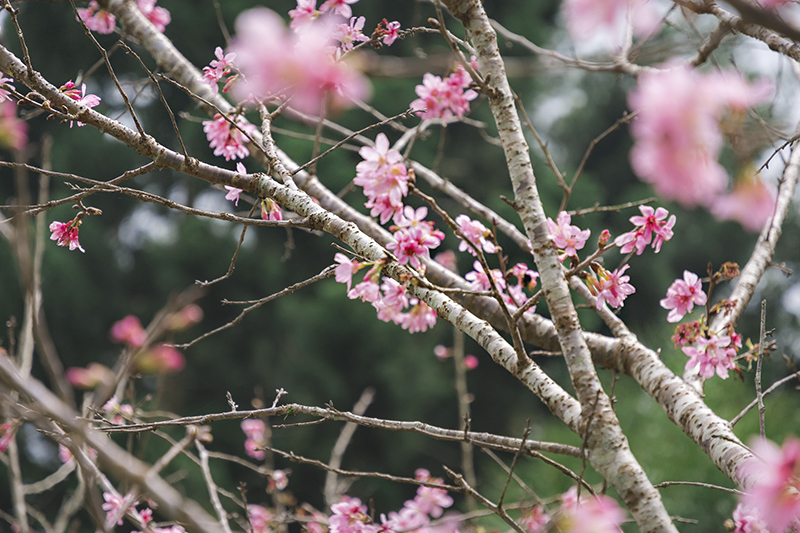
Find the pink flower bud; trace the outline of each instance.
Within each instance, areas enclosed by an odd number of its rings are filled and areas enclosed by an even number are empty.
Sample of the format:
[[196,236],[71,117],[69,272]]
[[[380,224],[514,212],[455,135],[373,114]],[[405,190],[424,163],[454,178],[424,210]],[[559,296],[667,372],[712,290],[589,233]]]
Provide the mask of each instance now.
[[113,381],[114,377],[113,373],[107,366],[94,362],[89,364],[86,368],[71,367],[66,370],[65,375],[68,382],[76,388],[87,390],[93,389],[100,385],[100,384]]
[[185,359],[183,355],[175,349],[166,345],[162,344],[154,348],[144,351],[137,356],[135,362],[135,366],[138,371],[144,374],[162,374],[176,372],[180,371],[185,365]]
[[473,355],[466,355],[464,359],[464,361],[465,367],[469,370],[471,370],[477,367],[479,363],[478,358]]
[[114,342],[127,344],[132,347],[140,347],[144,345],[147,339],[147,335],[138,318],[132,315],[129,315],[124,318],[113,325],[111,331],[111,337]]

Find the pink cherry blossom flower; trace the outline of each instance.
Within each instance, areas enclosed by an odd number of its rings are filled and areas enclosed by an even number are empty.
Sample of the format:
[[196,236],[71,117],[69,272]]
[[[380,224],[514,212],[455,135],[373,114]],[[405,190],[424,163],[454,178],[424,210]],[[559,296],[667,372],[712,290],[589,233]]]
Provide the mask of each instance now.
[[729,72],[704,74],[677,64],[666,64],[663,71],[641,75],[637,89],[629,95],[629,105],[639,113],[631,131],[635,142],[630,154],[632,169],[643,180],[653,185],[657,193],[664,198],[677,201],[687,208],[698,205],[708,206],[725,190],[728,179],[727,172],[717,161],[723,144],[723,137],[719,126],[723,113],[730,109],[738,113],[766,99],[771,91],[767,83],[748,84],[738,73]]
[[550,515],[546,513],[542,506],[538,505],[524,512],[518,521],[529,533],[543,533],[547,530],[545,527],[550,520]]
[[558,530],[567,533],[617,533],[621,531],[620,526],[626,519],[625,513],[614,499],[605,495],[583,497],[578,503],[569,503],[565,501],[562,505],[562,515],[558,521]]
[[406,219],[408,226],[402,227],[393,234],[395,241],[388,244],[387,249],[393,252],[401,265],[405,264],[409,264],[414,268],[419,270],[422,266],[422,261],[430,259],[430,250],[439,246],[443,237],[444,236],[432,229],[432,223],[418,223],[413,225]]
[[409,299],[407,290],[405,285],[399,283],[393,279],[386,277],[383,281],[381,288],[383,295],[381,299],[382,304],[401,311],[409,306]]
[[340,15],[346,18],[350,18],[352,15],[352,10],[349,5],[356,3],[359,0],[326,0],[320,7],[320,11],[323,12],[331,11],[332,13]]
[[[470,242],[487,253],[496,253],[496,246],[487,238],[492,234],[482,223],[471,219],[466,215],[458,215],[455,220],[459,227],[459,230],[466,240]],[[466,242],[462,240],[459,245],[459,251],[468,251],[472,256],[477,255]]]
[[666,320],[671,323],[679,322],[683,317],[693,309],[694,305],[706,305],[707,297],[703,291],[701,281],[697,275],[688,271],[684,271],[683,280],[677,279],[669,286],[666,297],[659,302],[663,308],[670,310]]
[[266,456],[265,452],[262,448],[267,445],[266,432],[266,427],[263,421],[259,419],[244,419],[241,424],[241,428],[247,437],[244,445],[247,455],[257,460],[263,460]]
[[765,522],[761,519],[757,509],[746,507],[740,503],[734,510],[732,516],[734,523],[734,528],[733,533],[766,533],[768,530]]
[[[92,94],[86,94],[86,84],[82,84],[80,92],[76,87],[74,83],[70,80],[59,89],[66,94],[66,95],[80,104],[90,108],[96,107],[100,103],[101,99],[99,96]],[[78,127],[86,125],[81,122],[77,122]],[[70,121],[70,127],[73,127],[73,121]]]
[[228,200],[233,201],[238,208],[238,202],[240,198],[239,196],[244,190],[237,188],[231,186],[225,185],[225,189],[228,191],[225,196],[225,199]]
[[257,133],[257,128],[241,116],[236,117],[234,121],[240,128],[234,126],[220,114],[216,114],[213,120],[203,121],[203,128],[212,149],[214,149],[214,155],[225,157],[226,161],[233,159],[248,157],[249,153],[245,144],[248,140],[242,130],[252,136]]
[[[473,264],[474,270],[465,275],[465,279],[471,282],[471,290],[476,291],[487,291],[491,290],[491,283],[488,275],[480,262],[476,260]],[[492,269],[490,273],[498,290],[503,290],[506,286],[506,281],[501,271],[497,269]]]
[[636,226],[633,231],[620,235],[615,241],[616,245],[621,247],[621,253],[628,253],[635,249],[637,255],[641,255],[647,245],[651,243],[655,253],[659,252],[663,242],[671,239],[673,235],[672,229],[676,221],[675,215],[670,216],[668,220],[665,220],[669,214],[667,210],[660,207],[655,210],[649,206],[640,206],[641,216],[634,216],[629,219]]
[[184,356],[173,347],[161,344],[142,352],[138,353],[134,361],[134,368],[139,372],[146,375],[157,374],[162,374],[178,372],[184,368],[186,362]]
[[377,265],[371,268],[365,275],[363,281],[352,288],[347,294],[349,299],[360,299],[366,303],[372,303],[380,300],[381,296],[379,281],[380,275],[380,267]]
[[113,372],[106,366],[92,361],[86,368],[72,367],[67,368],[65,372],[65,376],[68,382],[74,387],[85,390],[91,390],[104,383],[112,383],[114,378]]
[[261,200],[261,218],[264,220],[274,221],[278,221],[283,220],[282,212],[280,207],[278,203],[268,198],[266,198]]
[[6,90],[2,88],[3,84],[13,88],[10,84],[14,81],[13,78],[5,78],[2,72],[0,72],[0,102],[2,102],[10,99],[10,93]]
[[110,334],[113,341],[119,343],[123,343],[132,347],[139,347],[143,346],[147,339],[147,334],[138,318],[132,315],[129,315],[114,323],[111,329]]
[[573,256],[577,257],[577,251],[583,248],[591,233],[591,230],[582,230],[578,227],[570,224],[571,220],[571,216],[562,210],[557,217],[557,222],[553,222],[548,216],[547,224],[556,246],[564,251],[560,259],[562,260],[567,256]]
[[122,525],[124,515],[129,512],[135,511],[135,500],[132,494],[128,494],[124,498],[109,492],[104,492],[103,497],[106,502],[102,504],[102,508],[106,513],[107,526],[112,525],[115,518],[117,518],[116,525]]
[[306,113],[319,113],[324,103],[326,109],[335,109],[350,106],[353,99],[365,100],[370,92],[368,81],[349,64],[335,59],[330,44],[335,24],[333,20],[316,25],[313,30],[296,35],[287,30],[280,16],[265,8],[255,8],[243,12],[236,20],[237,35],[229,49],[237,55],[237,65],[244,79],[235,85],[232,93],[240,101],[262,100],[284,94],[291,97],[292,106]]
[[171,16],[169,11],[162,7],[155,7],[157,0],[137,0],[137,7],[154,26],[158,31],[163,33],[166,27],[171,21]]
[[641,36],[648,35],[656,30],[660,21],[660,17],[653,3],[645,0],[566,0],[563,4],[563,13],[567,23],[567,27],[574,40],[583,39],[599,30],[613,31],[622,35],[623,26],[629,14],[635,36]]
[[423,332],[435,325],[437,316],[436,312],[423,301],[412,302],[410,311],[404,315],[405,319],[401,325],[402,328],[408,330],[410,333]]
[[697,346],[683,346],[682,351],[690,358],[685,368],[689,370],[699,365],[699,375],[707,379],[713,377],[715,372],[722,379],[728,379],[728,370],[736,368],[736,364],[733,359],[736,354],[736,347],[731,345],[731,337],[724,335],[719,336],[714,334],[709,338],[699,336],[696,342]]
[[457,271],[457,260],[455,252],[451,250],[446,250],[439,253],[434,256],[434,261],[450,271],[455,272]]
[[353,498],[345,497],[338,503],[331,505],[331,510],[332,514],[328,520],[330,533],[365,533],[364,527],[368,524],[369,520],[366,507],[361,502],[358,498]]
[[464,364],[467,370],[471,370],[477,368],[479,361],[477,357],[473,355],[466,355],[464,359]]
[[772,442],[765,439],[759,439],[751,444],[751,449],[757,458],[746,463],[742,467],[747,475],[753,476],[756,480],[752,487],[741,499],[741,504],[756,512],[765,525],[767,530],[773,532],[783,532],[800,518],[800,440],[794,437],[789,437],[780,448]]
[[352,281],[352,276],[364,265],[355,259],[352,260],[342,253],[335,253],[334,260],[339,264],[335,270],[335,280],[340,283],[345,283],[348,291],[350,290]]
[[364,42],[371,39],[362,33],[365,23],[366,18],[362,16],[357,18],[355,17],[350,18],[349,24],[339,24],[337,30],[333,33],[333,37],[340,42],[340,49],[345,52],[353,49],[357,42]]
[[365,206],[371,209],[371,216],[380,216],[380,220],[383,225],[392,217],[398,220],[402,217],[403,207],[402,200],[408,193],[409,172],[402,162],[402,157],[398,151],[390,148],[388,138],[382,133],[376,137],[375,147],[364,146],[358,152],[364,160],[357,164],[356,169],[357,174],[353,181],[357,185],[362,187],[368,200]]
[[283,490],[287,488],[289,479],[286,473],[282,470],[275,469],[271,474],[269,483],[270,487],[279,490]]
[[0,146],[4,146],[10,149],[20,151],[24,149],[28,140],[27,132],[28,128],[27,122],[19,119],[17,116],[17,105],[11,101],[2,101],[2,90],[0,90],[0,123]]
[[77,217],[69,222],[65,223],[54,221],[49,227],[52,234],[50,239],[57,241],[58,246],[68,246],[71,251],[77,249],[84,253],[86,252],[79,243],[78,231],[81,221]]
[[462,66],[458,65],[456,71],[444,80],[430,73],[426,73],[423,77],[423,84],[416,86],[415,91],[419,98],[411,102],[410,107],[421,111],[421,119],[449,119],[455,116],[460,119],[469,109],[469,102],[475,99],[479,94],[473,90],[468,89],[471,79]]
[[232,53],[225,55],[221,47],[216,47],[215,52],[216,60],[212,60],[209,65],[203,68],[203,75],[201,79],[210,86],[214,94],[218,94],[218,87],[217,83],[225,76],[231,73],[233,61],[235,60],[236,54]]
[[442,361],[450,357],[450,349],[442,345],[436,345],[434,348],[434,355],[441,361]]
[[289,15],[292,21],[290,24],[290,28],[294,30],[308,23],[312,22],[319,16],[320,12],[316,10],[316,0],[297,0],[297,7],[289,12]]
[[269,533],[273,531],[272,527],[270,527],[270,522],[274,521],[274,514],[262,506],[254,504],[248,504],[247,509],[247,514],[254,533]]
[[635,288],[629,283],[629,276],[622,274],[631,266],[627,264],[622,267],[609,273],[601,267],[596,284],[596,306],[599,311],[602,307],[603,302],[607,302],[612,307],[621,307],[626,297],[635,292]]
[[382,38],[383,43],[387,46],[391,46],[399,36],[399,32],[401,25],[397,20],[392,22],[387,22],[385,25],[386,28],[385,33]]
[[764,225],[772,216],[775,210],[776,196],[775,190],[756,177],[743,183],[739,183],[728,193],[717,197],[711,206],[711,213],[720,220],[732,220],[738,222],[747,230],[751,232],[760,232]]
[[95,0],[91,0],[87,8],[77,8],[79,18],[85,23],[87,28],[100,34],[109,34],[114,32],[115,26],[115,16],[101,7]]

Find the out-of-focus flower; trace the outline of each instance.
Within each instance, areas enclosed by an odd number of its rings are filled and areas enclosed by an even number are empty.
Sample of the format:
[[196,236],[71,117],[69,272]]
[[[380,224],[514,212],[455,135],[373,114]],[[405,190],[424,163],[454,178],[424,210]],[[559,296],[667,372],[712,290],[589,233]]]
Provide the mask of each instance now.
[[251,457],[257,460],[263,460],[267,454],[262,448],[267,445],[266,430],[266,425],[261,419],[244,419],[241,424],[241,428],[247,437],[244,445],[246,453]]
[[136,357],[134,364],[136,369],[144,374],[161,374],[178,372],[184,368],[186,362],[184,356],[174,348],[163,344],[162,344],[139,353]]
[[350,290],[352,281],[352,276],[364,265],[356,260],[351,260],[345,255],[341,253],[335,253],[334,260],[339,264],[335,270],[335,278],[337,282],[346,284],[348,292]]
[[545,527],[550,520],[550,515],[544,510],[542,506],[538,505],[531,509],[524,511],[519,520],[520,525],[524,527],[529,533],[543,533],[546,531]]
[[135,510],[135,500],[132,494],[128,494],[124,498],[109,492],[104,492],[103,497],[105,501],[102,505],[102,509],[107,512],[106,516],[107,526],[112,526],[114,518],[117,518],[116,525],[122,525],[124,515],[132,510]]
[[114,378],[114,373],[106,366],[96,362],[91,362],[86,368],[74,367],[67,368],[65,372],[65,376],[68,382],[73,386],[80,389],[91,390],[104,383],[112,383]]
[[733,190],[716,198],[711,206],[711,213],[720,220],[732,220],[738,222],[747,230],[753,232],[759,232],[774,213],[776,198],[775,191],[755,176],[753,179],[738,183],[734,186]]
[[764,101],[772,91],[767,83],[748,84],[737,72],[716,72],[704,74],[677,64],[666,64],[660,72],[644,74],[639,78],[638,88],[629,95],[629,105],[639,113],[631,128],[635,143],[630,153],[633,170],[643,180],[653,185],[657,193],[664,198],[677,201],[686,207],[712,205],[715,199],[724,192],[728,180],[727,171],[717,162],[723,143],[720,121],[726,111],[741,115],[748,107]]
[[416,302],[411,301],[411,309],[404,317],[401,327],[409,331],[409,333],[423,332],[435,325],[437,316],[436,311],[429,307],[425,302],[417,300]]
[[753,476],[756,480],[752,487],[740,500],[743,505],[755,511],[770,532],[783,532],[796,521],[800,519],[800,440],[794,437],[789,437],[780,448],[774,443],[765,439],[758,439],[750,445],[757,459],[751,460],[742,466],[746,475]]
[[236,117],[235,122],[238,126],[238,128],[234,126],[220,114],[216,114],[212,120],[203,121],[203,128],[211,147],[214,148],[214,155],[225,157],[226,161],[233,159],[248,157],[249,153],[245,145],[248,140],[243,131],[248,133],[251,136],[257,133],[257,128],[241,116]]
[[197,304],[189,304],[176,313],[172,314],[169,320],[169,329],[173,331],[182,331],[200,322],[203,317],[203,311]]
[[247,101],[252,97],[258,100],[273,98],[283,93],[291,97],[291,105],[306,113],[321,113],[322,104],[327,101],[326,109],[348,107],[353,98],[364,100],[369,96],[370,90],[367,80],[347,63],[334,59],[331,44],[335,21],[319,22],[311,30],[301,32],[299,36],[287,31],[280,16],[265,8],[256,8],[243,12],[236,20],[237,35],[230,48],[237,56],[237,65],[245,78],[233,88],[234,95],[241,101]]
[[768,533],[766,525],[760,516],[757,510],[752,508],[746,507],[740,503],[734,510],[732,516],[734,524],[733,527],[733,533]]
[[0,71],[0,102],[2,102],[10,99],[10,94],[7,90],[2,88],[3,84],[13,89],[13,86],[10,84],[14,81],[13,78],[5,78]]
[[473,355],[466,355],[464,359],[464,363],[466,368],[470,370],[477,368],[479,361],[477,357]]
[[357,0],[326,0],[320,7],[320,12],[331,12],[342,16],[349,19],[352,15],[352,10],[349,6],[359,1]]
[[442,345],[436,345],[434,348],[434,355],[440,360],[444,360],[450,357],[450,349]]
[[269,483],[270,487],[281,491],[287,488],[288,484],[288,477],[286,473],[282,470],[274,470],[270,476],[270,481]]
[[113,324],[110,334],[113,341],[119,343],[123,343],[132,347],[139,347],[143,346],[147,339],[147,334],[138,318],[133,315],[129,315]]
[[660,21],[660,17],[653,3],[646,0],[565,0],[563,4],[563,13],[567,23],[567,27],[573,39],[582,40],[599,30],[614,31],[621,30],[629,15],[635,36],[640,36],[648,35],[656,30]]
[[566,533],[617,533],[621,532],[620,524],[624,522],[626,517],[625,513],[614,499],[605,495],[582,497],[579,502],[573,502],[568,499],[564,499],[557,522],[557,529]]
[[115,26],[115,16],[101,7],[95,0],[91,0],[87,8],[78,8],[77,11],[80,18],[86,25],[89,30],[94,31],[100,34],[108,34],[113,33]]
[[439,253],[434,256],[434,261],[450,271],[455,272],[457,271],[457,261],[455,253],[453,250],[446,250]]
[[0,453],[5,453],[14,437],[19,427],[22,423],[20,419],[14,419],[10,421],[0,424]]
[[0,146],[2,146],[19,151],[25,148],[28,139],[27,135],[28,127],[27,122],[20,120],[17,116],[17,105],[11,101],[2,101],[2,90],[0,90],[0,120]]
[[316,0],[297,0],[297,7],[294,9],[289,11],[289,15],[292,21],[290,25],[291,29],[296,30],[306,24],[314,21],[319,16],[320,12],[316,10]]
[[165,8],[155,6],[157,0],[137,0],[137,5],[139,9],[145,16],[155,27],[158,31],[163,33],[166,27],[171,21],[171,16],[169,11]]
[[247,509],[248,515],[253,531],[252,533],[270,533],[273,529],[270,524],[274,519],[274,514],[262,506],[254,504],[248,504]]

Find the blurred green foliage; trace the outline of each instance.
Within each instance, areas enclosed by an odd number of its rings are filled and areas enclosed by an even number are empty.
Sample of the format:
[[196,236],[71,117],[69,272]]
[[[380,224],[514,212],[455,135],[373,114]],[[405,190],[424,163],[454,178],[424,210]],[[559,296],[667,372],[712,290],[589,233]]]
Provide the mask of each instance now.
[[[270,405],[278,387],[290,392],[282,401],[349,409],[367,386],[378,390],[368,416],[422,421],[445,427],[459,428],[451,359],[442,363],[433,356],[433,346],[452,344],[452,329],[442,322],[429,332],[413,335],[377,320],[372,307],[346,298],[343,287],[329,279],[262,306],[237,325],[186,349],[187,367],[177,375],[136,381],[136,401],[155,395],[144,407],[191,415],[228,410],[226,391],[245,409],[253,398]],[[103,210],[103,216],[89,218],[80,229],[85,255],[47,243],[43,271],[44,311],[64,366],[83,366],[95,360],[112,367],[121,350],[107,336],[112,323],[131,313],[146,323],[176,294],[200,280],[216,279],[228,269],[241,229],[141,204],[127,197],[98,193],[86,202]],[[706,213],[664,205],[678,214],[675,239],[660,252],[631,258],[631,279],[637,290],[619,314],[646,344],[661,351],[662,359],[679,374],[686,358],[672,348],[666,314],[657,304],[670,282],[685,269],[703,274],[708,262],[746,261],[755,239],[735,224],[718,224]],[[221,300],[256,300],[316,274],[333,261],[332,239],[304,230],[250,229],[231,278],[209,287],[200,303],[205,315],[201,324],[173,339],[182,343],[232,320],[243,306],[220,304]],[[34,66],[56,86],[89,72],[88,88],[104,97],[98,111],[117,118],[124,110],[96,50],[79,28],[67,3],[22,3],[20,17]],[[732,485],[629,377],[615,381],[618,414],[634,452],[654,482],[677,480]],[[481,365],[469,373],[473,430],[520,436],[530,418],[533,438],[580,445],[580,439],[554,420],[536,398],[469,340],[467,352],[477,354]],[[511,195],[502,149],[484,141],[482,131],[459,123],[416,142],[411,156],[430,166],[437,163],[443,175],[513,221],[513,212],[499,197]],[[600,73],[578,77],[577,86],[587,97],[543,132],[554,148],[561,170],[571,177],[590,142],[623,115],[632,81]],[[39,165],[42,136],[53,136],[52,169],[106,181],[147,161],[89,127],[73,129],[30,115],[29,162]],[[408,476],[421,466],[442,477],[442,464],[460,470],[459,447],[412,435],[359,428],[342,466]],[[624,126],[602,141],[588,160],[568,209],[636,201],[653,195],[649,187],[634,179],[626,159],[631,140]],[[215,47],[225,45],[211,1],[161,0],[173,15],[166,34],[196,66],[208,64]],[[733,495],[695,487],[673,486],[661,491],[670,513],[699,522],[685,531],[718,531],[735,504]],[[536,43],[547,43],[557,31],[557,2],[508,1],[488,5],[491,15]],[[205,200],[224,210],[223,192],[166,169],[135,178],[131,185],[190,204]],[[191,155],[230,169],[234,165],[212,155],[199,122],[204,118],[185,94],[167,84],[161,84]],[[341,424],[325,424],[275,430],[275,447],[327,462]],[[530,62],[542,75],[512,81],[532,117],[547,94],[575,88],[576,78],[545,68],[518,47],[508,46],[503,52]],[[366,16],[368,29],[384,18],[401,21],[403,27],[422,24],[435,13],[429,4],[407,0],[356,3],[355,14]],[[707,402],[723,416],[732,417],[753,398],[752,373],[745,373],[745,380],[708,381]],[[12,249],[5,240],[0,246],[0,318],[22,320],[22,297]],[[406,109],[420,78],[375,78],[372,105],[388,116]],[[568,478],[537,460],[522,458],[515,472],[542,498],[553,498],[571,486]],[[768,398],[768,435],[778,441],[800,425],[796,391],[785,389]],[[21,432],[26,483],[42,477],[57,467],[54,446],[28,430]],[[349,493],[374,502],[377,512],[397,510],[414,488],[366,479],[357,481]],[[167,114],[148,88],[138,98],[136,109],[148,132],[170,148],[179,148]],[[276,459],[275,467],[292,469],[289,489],[298,499],[322,508],[322,471]],[[214,462],[214,480],[231,490],[246,482],[249,502],[266,502],[266,481],[234,463]],[[354,151],[341,150],[318,162],[319,179],[335,192],[347,188],[359,158]],[[165,471],[186,494],[206,502],[207,492],[197,468],[182,456]],[[377,53],[415,59],[447,49],[437,36],[418,35]],[[536,143],[531,139],[539,185],[548,212],[554,216],[563,196]],[[614,236],[628,229],[633,209],[618,213],[594,213],[572,221],[597,233],[608,227]],[[493,499],[501,493],[507,475],[487,455],[476,453],[480,490]],[[235,421],[214,423],[212,449],[242,456],[244,436]],[[137,62],[117,49],[111,56],[116,73],[127,83],[144,79]],[[312,156],[312,142],[277,133],[277,143],[299,162]],[[127,443],[151,460],[166,451],[168,443],[151,435]],[[238,13],[259,3],[250,0],[221,1],[224,23],[231,29]],[[18,194],[11,171],[0,170],[1,203],[13,204]],[[484,98],[475,101],[470,118],[487,123],[485,134],[497,134]],[[374,120],[362,111],[352,110],[334,118],[350,128],[362,127]],[[541,365],[571,391],[565,366],[554,358]],[[52,491],[28,499],[38,509],[57,503],[64,492]],[[584,328],[608,333],[592,310],[580,310]],[[276,127],[312,135],[314,126],[279,118]],[[736,429],[742,437],[758,433],[757,417],[751,412]],[[47,222],[70,219],[74,212],[66,205],[46,212]],[[777,261],[798,262],[798,247],[788,244],[780,248]],[[758,319],[751,312],[739,323],[744,333],[755,339]],[[768,382],[787,373],[777,355],[766,372]],[[60,179],[50,181],[50,197],[61,198],[71,191]],[[8,486],[0,483],[0,509],[11,509]],[[19,46],[6,23],[3,43],[19,54]],[[501,239],[513,262],[530,259]],[[37,195],[38,176],[26,175],[28,194]],[[284,14],[295,4],[276,0],[268,6]],[[363,205],[361,193],[353,190],[345,197],[354,207]],[[796,318],[782,314],[784,331],[796,330]],[[96,36],[110,50],[119,36]],[[471,269],[471,257],[459,258],[461,273]],[[580,473],[580,461],[555,457]],[[151,70],[156,66],[140,47],[134,47]],[[784,232],[796,243],[796,219]],[[773,289],[771,311],[778,308],[780,289]],[[595,484],[602,481],[589,467],[585,477]],[[527,497],[512,483],[509,497]],[[442,198],[442,206],[457,212],[454,202]],[[503,528],[501,523],[486,518],[485,526]],[[613,267],[619,258],[613,252],[605,261]],[[609,388],[613,376],[603,370],[602,378]],[[46,379],[37,363],[33,375]],[[36,443],[47,459],[32,452]],[[383,129],[394,141],[398,133]],[[457,246],[451,235],[445,245]]]

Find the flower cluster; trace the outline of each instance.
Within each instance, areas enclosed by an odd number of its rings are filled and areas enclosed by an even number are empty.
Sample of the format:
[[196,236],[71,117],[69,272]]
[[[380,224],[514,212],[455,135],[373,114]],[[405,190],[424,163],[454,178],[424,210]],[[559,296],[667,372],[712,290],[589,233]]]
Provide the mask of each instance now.
[[[147,374],[163,374],[181,371],[185,365],[185,358],[181,353],[171,346],[164,344],[160,344],[154,347],[147,347],[147,333],[142,327],[141,323],[137,317],[130,315],[112,325],[110,334],[113,341],[137,350],[134,361],[134,367],[137,371]],[[184,329],[202,320],[202,310],[196,306],[188,306],[177,313],[170,316],[167,324],[173,332]]]
[[[96,107],[100,103],[101,99],[99,96],[92,94],[86,94],[86,84],[82,84],[80,90],[77,89],[74,83],[70,80],[59,89],[66,94],[66,95],[80,104],[90,108]],[[77,122],[78,127],[85,125],[84,123]],[[73,121],[70,122],[70,127],[73,127]]]
[[407,264],[418,270],[423,268],[422,261],[430,259],[430,250],[439,246],[444,237],[442,232],[434,228],[433,222],[423,220],[427,215],[427,207],[421,207],[416,210],[410,206],[405,206],[395,226],[391,227],[395,241],[387,245],[387,249],[391,250],[397,258],[400,265]]
[[356,169],[357,174],[353,181],[357,185],[361,186],[368,200],[365,206],[371,209],[371,215],[380,219],[381,224],[385,224],[392,217],[397,224],[402,220],[403,208],[402,200],[408,193],[408,182],[413,171],[407,169],[398,150],[389,148],[389,141],[385,134],[381,133],[376,138],[374,147],[364,146],[358,152],[364,160],[357,164]]
[[634,216],[629,219],[636,227],[630,232],[622,234],[615,239],[615,244],[621,248],[621,253],[629,253],[635,249],[637,255],[641,255],[647,246],[652,243],[652,247],[658,254],[663,243],[671,239],[673,235],[672,229],[676,221],[675,215],[670,216],[667,221],[668,211],[660,206],[654,210],[651,206],[640,206],[641,216]]
[[210,145],[214,150],[214,155],[225,157],[226,161],[234,159],[247,157],[249,153],[245,145],[248,141],[246,133],[251,136],[256,134],[258,130],[243,117],[239,116],[232,120],[235,125],[219,113],[214,116],[213,120],[203,121],[203,128]]
[[124,496],[122,496],[116,493],[108,492],[104,492],[103,497],[106,502],[102,504],[102,508],[106,513],[106,529],[111,530],[115,524],[118,525],[123,525],[123,518],[127,516],[136,525],[143,528],[144,531],[134,531],[131,533],[185,533],[184,527],[178,525],[174,525],[166,528],[156,527],[153,521],[153,511],[149,506],[137,511],[138,502],[132,492]]
[[[78,8],[78,14],[80,18],[90,30],[102,34],[109,34],[114,32],[116,19],[114,15],[101,7],[96,0],[91,0],[87,8]],[[170,12],[166,9],[155,5],[158,0],[137,0],[137,7],[142,13],[155,27],[160,32],[164,32],[165,28],[171,21],[171,17]]]
[[461,65],[458,65],[456,71],[445,79],[427,72],[423,77],[423,84],[416,86],[415,91],[419,98],[411,102],[410,108],[421,111],[420,117],[424,119],[449,119],[455,116],[460,119],[469,109],[469,102],[475,99],[479,94],[473,90],[468,88],[471,82],[471,78]]
[[583,248],[591,233],[591,230],[580,230],[580,228],[571,224],[571,216],[567,213],[563,211],[559,213],[556,223],[548,217],[547,222],[548,227],[554,242],[559,249],[564,251],[560,257],[562,261],[568,256],[577,256],[577,251]]
[[[243,12],[236,20],[236,36],[231,45],[229,51],[236,54],[236,62],[243,79],[234,86],[232,92],[240,102],[260,101],[275,98],[283,94],[291,97],[291,106],[307,113],[320,113],[325,108],[342,108],[350,105],[352,99],[366,99],[370,92],[368,81],[347,63],[336,59],[336,46],[331,46],[333,35],[339,25],[335,20],[329,19],[312,24],[294,24],[299,20],[313,19],[313,2],[303,2],[303,10],[293,18],[292,26],[301,32],[296,34],[287,30],[281,17],[270,9],[256,8]],[[323,11],[329,9],[350,18],[351,11],[345,0],[333,5],[330,0],[319,8]]]
[[476,253],[469,245],[466,241],[470,242],[477,248],[481,249],[487,253],[495,253],[497,249],[493,242],[489,238],[492,234],[481,222],[470,219],[467,215],[462,214],[456,217],[455,221],[463,238],[459,244],[459,251],[466,251],[475,257]]
[[225,55],[221,47],[216,47],[215,52],[216,60],[212,60],[209,65],[203,68],[203,75],[201,80],[207,83],[211,88],[214,95],[219,93],[218,83],[228,76],[222,91],[226,93],[238,78],[233,70],[234,66],[233,62],[236,56],[235,52]]
[[695,346],[686,346],[681,349],[690,358],[687,362],[686,369],[691,369],[699,366],[699,375],[704,378],[711,378],[715,373],[724,380],[728,377],[728,370],[736,369],[735,357],[738,349],[742,346],[740,336],[719,335],[713,334],[708,338],[701,336],[697,338]]
[[[737,72],[715,72],[704,74],[680,65],[666,64],[661,72],[647,73],[640,77],[638,87],[629,97],[629,105],[639,113],[632,127],[635,143],[630,155],[632,167],[639,177],[652,185],[660,196],[680,202],[684,207],[704,206],[720,216],[739,219],[749,228],[760,228],[772,210],[760,206],[771,203],[765,197],[764,187],[759,197],[749,197],[739,193],[732,199],[725,193],[729,176],[718,160],[723,144],[722,118],[728,113],[725,122],[729,134],[735,134],[741,127],[741,118],[748,107],[765,101],[772,91],[767,83],[748,84]],[[759,205],[759,210],[748,210],[741,205]]]

